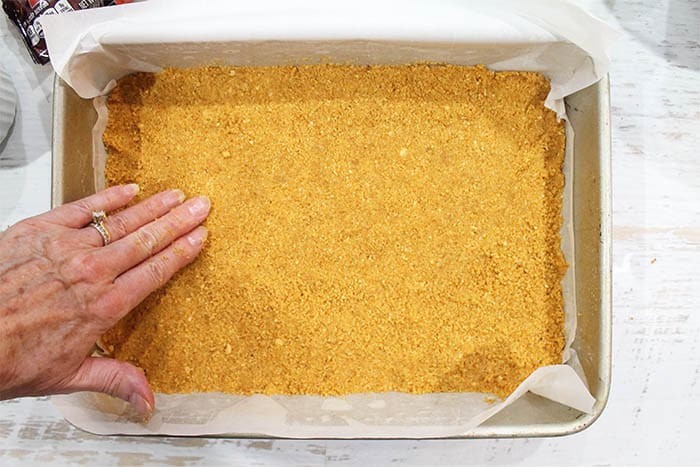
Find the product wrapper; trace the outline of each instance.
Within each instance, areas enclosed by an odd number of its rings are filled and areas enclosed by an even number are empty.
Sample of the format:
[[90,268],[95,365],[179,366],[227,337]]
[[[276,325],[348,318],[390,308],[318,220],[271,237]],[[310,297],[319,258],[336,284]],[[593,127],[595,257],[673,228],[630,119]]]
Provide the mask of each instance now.
[[41,22],[42,17],[84,9],[129,3],[133,0],[2,0],[3,8],[8,16],[18,27],[26,45],[29,53],[35,63],[44,64],[50,62]]
[[[594,83],[607,73],[608,61],[606,51],[614,35],[613,30],[576,7],[560,1],[515,1],[497,0],[485,6],[482,2],[406,2],[364,1],[339,4],[317,1],[294,3],[270,0],[243,4],[239,2],[196,3],[183,0],[152,0],[142,3],[77,12],[45,19],[42,23],[55,70],[82,98],[94,98],[99,117],[94,130],[94,159],[96,187],[104,186],[105,151],[100,139],[107,119],[104,97],[120,77],[135,71],[157,71],[164,67],[186,67],[214,64],[245,65],[281,65],[326,62],[369,64],[444,62],[465,65],[483,64],[495,70],[537,71],[546,74],[553,86],[545,104],[565,119],[564,97]],[[215,393],[156,395],[157,409],[149,424],[130,423],[130,410],[125,403],[92,392],[55,397],[55,403],[68,421],[88,431],[103,434],[237,435],[295,437],[381,438],[400,437],[443,437],[464,435],[529,392],[588,413],[595,403],[572,345],[576,327],[572,214],[572,130],[568,126],[563,210],[562,249],[570,267],[564,279],[566,349],[562,352],[562,364],[539,368],[505,400],[490,403],[491,395],[476,393],[444,393],[417,395],[399,393],[355,394],[342,397],[237,395]]]

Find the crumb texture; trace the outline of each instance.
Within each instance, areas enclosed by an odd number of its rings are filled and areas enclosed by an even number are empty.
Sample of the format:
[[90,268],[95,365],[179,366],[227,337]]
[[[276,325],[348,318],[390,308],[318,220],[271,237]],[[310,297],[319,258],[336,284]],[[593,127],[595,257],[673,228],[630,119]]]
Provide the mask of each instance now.
[[395,66],[316,65],[273,67],[210,67],[132,75],[121,79],[108,100],[110,116],[104,139],[108,151],[107,184],[139,182],[141,198],[169,188],[183,188],[188,195],[205,194],[212,199],[208,243],[200,258],[103,336],[116,357],[142,367],[155,391],[170,393],[213,391],[244,394],[337,394],[392,391],[419,393],[476,391],[505,396],[539,366],[561,363],[564,315],[560,281],[567,267],[560,249],[561,206],[565,133],[555,114],[542,105],[550,87],[543,75],[526,72],[493,72],[485,68],[422,64]]

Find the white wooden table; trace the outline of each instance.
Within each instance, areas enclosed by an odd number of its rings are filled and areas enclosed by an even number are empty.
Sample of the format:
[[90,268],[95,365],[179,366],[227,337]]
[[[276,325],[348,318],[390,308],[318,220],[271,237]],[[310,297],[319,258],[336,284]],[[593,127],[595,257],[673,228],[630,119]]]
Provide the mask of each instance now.
[[[602,418],[581,434],[555,439],[440,441],[307,441],[99,437],[82,432],[65,423],[46,398],[0,402],[0,465],[50,463],[120,464],[367,465],[401,464],[416,465],[700,465],[700,226],[700,0],[579,0],[587,9],[623,31],[623,38],[613,52],[612,80],[614,224],[614,354],[612,394]],[[3,16],[0,25],[0,61],[13,75],[19,98],[19,114],[9,141],[0,148],[0,228],[49,208],[52,71],[31,64],[14,30]]]

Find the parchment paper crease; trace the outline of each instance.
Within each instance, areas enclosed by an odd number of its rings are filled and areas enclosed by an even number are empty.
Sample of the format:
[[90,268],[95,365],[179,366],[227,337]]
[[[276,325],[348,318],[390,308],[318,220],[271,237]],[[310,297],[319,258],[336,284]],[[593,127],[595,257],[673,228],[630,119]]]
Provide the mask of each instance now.
[[[542,72],[551,80],[552,88],[545,104],[565,119],[564,97],[597,81],[608,71],[606,50],[615,34],[610,28],[568,3],[553,0],[477,2],[412,2],[366,1],[337,3],[316,1],[296,2],[275,1],[198,3],[187,0],[152,0],[142,3],[56,15],[42,19],[52,63],[57,73],[85,99],[106,95],[120,77],[135,71],[156,71],[165,66],[185,67],[215,63],[238,65],[269,65],[328,61],[342,63],[408,63],[426,61],[469,65],[484,64],[495,70],[525,70]],[[529,391],[587,413],[594,404],[573,347],[576,324],[574,284],[575,271],[572,265],[563,280],[566,321],[566,347],[562,354],[562,364],[538,369],[505,400],[489,404],[484,393],[410,395],[401,393],[357,394],[341,397],[297,396],[239,396],[216,393],[173,395],[156,394],[157,410],[149,424],[131,423],[127,404],[98,394],[86,393],[54,397],[54,401],[68,421],[85,430],[100,434],[263,435],[290,437],[425,437],[464,435]],[[562,246],[567,262],[573,265],[572,194],[572,130],[567,126]],[[105,153],[100,139],[107,116],[103,98],[94,99],[100,117],[95,128],[94,154],[96,187],[103,186]]]

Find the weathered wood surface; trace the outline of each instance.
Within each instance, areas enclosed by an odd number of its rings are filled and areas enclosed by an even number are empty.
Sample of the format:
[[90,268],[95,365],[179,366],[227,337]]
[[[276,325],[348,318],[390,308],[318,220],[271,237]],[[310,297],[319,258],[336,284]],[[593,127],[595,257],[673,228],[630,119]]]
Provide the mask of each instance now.
[[[582,434],[556,439],[448,441],[307,441],[97,437],[75,429],[63,421],[47,399],[26,399],[0,403],[0,465],[47,463],[120,464],[365,465],[401,464],[416,465],[697,465],[700,461],[697,439],[700,402],[700,153],[700,3],[696,0],[580,0],[591,12],[617,26],[624,34],[613,52],[612,81],[614,222],[614,349],[613,386],[609,404],[600,420]],[[31,65],[14,31],[4,17],[0,21],[0,62],[13,74],[20,99],[20,112],[11,138],[0,153],[0,228],[49,207],[51,72]]]

